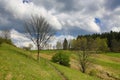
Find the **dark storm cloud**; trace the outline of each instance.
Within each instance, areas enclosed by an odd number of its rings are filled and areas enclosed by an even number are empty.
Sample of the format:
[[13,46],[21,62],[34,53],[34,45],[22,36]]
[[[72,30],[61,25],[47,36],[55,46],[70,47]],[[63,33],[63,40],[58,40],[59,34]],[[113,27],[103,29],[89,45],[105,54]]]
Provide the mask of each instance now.
[[64,11],[66,12],[67,11],[76,11],[80,10],[81,7],[79,5],[78,7],[77,0],[56,0],[59,2],[63,4],[65,6],[59,10]]
[[83,7],[81,6],[76,2],[80,2],[77,0],[51,0],[53,1],[47,0],[42,0],[36,1],[38,0],[33,0],[34,3],[39,6],[43,6],[47,9],[49,10],[54,8],[55,9],[57,10],[55,11],[61,12],[65,12],[78,11]]
[[[74,27],[76,26],[72,27],[68,29],[63,29],[57,32],[59,33],[56,34],[61,35],[70,35],[75,36],[81,35],[92,34],[94,32],[89,32],[78,27]],[[78,35],[76,35],[76,34],[77,34]]]
[[106,0],[105,4],[106,8],[106,9],[110,10],[114,10],[115,9],[118,7],[120,7],[120,0]]
[[49,10],[57,7],[58,11],[59,10],[58,7],[56,6],[61,6],[57,4],[59,3],[56,2],[56,0],[32,0],[34,4],[36,4],[38,6],[43,6],[48,10]]
[[15,29],[19,31],[23,31],[23,28],[22,25],[23,27],[22,23],[24,22],[18,19],[15,19],[14,17],[9,11],[5,10],[5,8],[1,2],[0,4],[0,17],[3,21],[4,19],[4,22],[0,20],[0,30],[11,29]]

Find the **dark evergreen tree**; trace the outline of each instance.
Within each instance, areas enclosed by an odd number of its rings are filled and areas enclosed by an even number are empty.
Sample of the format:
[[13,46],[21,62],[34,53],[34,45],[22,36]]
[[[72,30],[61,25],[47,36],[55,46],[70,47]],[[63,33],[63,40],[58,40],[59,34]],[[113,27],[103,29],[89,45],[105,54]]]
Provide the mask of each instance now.
[[66,38],[65,37],[63,44],[63,50],[67,50],[68,48],[68,42]]
[[118,41],[114,39],[112,41],[111,48],[113,52],[120,52],[120,41]]

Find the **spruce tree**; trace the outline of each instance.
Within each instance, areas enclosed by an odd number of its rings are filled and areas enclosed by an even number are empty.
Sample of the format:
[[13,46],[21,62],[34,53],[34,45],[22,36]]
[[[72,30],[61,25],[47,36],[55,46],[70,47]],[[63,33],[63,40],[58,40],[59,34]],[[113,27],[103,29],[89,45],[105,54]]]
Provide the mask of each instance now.
[[63,50],[67,50],[68,48],[68,42],[66,38],[65,37],[63,44]]

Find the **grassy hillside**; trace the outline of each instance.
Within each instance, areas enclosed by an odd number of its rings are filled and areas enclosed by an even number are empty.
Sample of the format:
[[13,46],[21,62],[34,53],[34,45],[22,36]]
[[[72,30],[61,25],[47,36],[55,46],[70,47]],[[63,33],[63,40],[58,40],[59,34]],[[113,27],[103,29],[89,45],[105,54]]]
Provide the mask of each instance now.
[[[91,64],[90,62],[89,67],[87,71],[87,74],[89,74],[93,76],[96,76],[102,79],[109,80],[120,80],[120,53],[109,53],[111,52],[107,53],[93,54],[92,54],[90,58]],[[80,68],[78,66],[79,62],[78,64],[76,53],[75,51],[64,51],[62,50],[60,51],[66,54],[69,54],[71,56],[70,65],[71,63],[71,68],[74,69],[78,70],[78,72]],[[49,50],[45,51],[41,51],[41,56],[47,59],[51,60],[51,58],[57,51],[52,50]],[[62,71],[66,74],[68,73],[66,72],[70,72],[69,71],[65,72],[63,71],[66,69],[59,69]],[[56,66],[59,68],[59,65]],[[34,53],[37,51],[33,51]],[[74,76],[76,76],[75,74]],[[68,74],[70,75],[69,73]]]
[[103,76],[99,75],[102,77],[108,77],[115,80],[120,80],[120,53],[106,53],[102,54],[96,54],[92,56],[92,60],[94,60],[92,62],[96,65],[100,66],[101,68],[101,70],[98,68],[99,73],[104,74]]
[[6,44],[3,44],[0,48],[0,80],[5,80],[3,79],[10,80],[54,80],[58,79],[56,80],[61,80],[61,77],[60,76],[56,74],[55,70],[52,69],[46,62],[46,61],[41,59],[40,62],[35,61],[35,60],[30,57],[26,56],[30,54],[30,53],[14,47]]
[[7,44],[2,44],[0,47],[0,80],[82,80],[80,79],[85,80],[98,80],[97,78],[91,77],[87,75],[83,74],[80,72],[76,70],[64,67],[53,63],[47,60],[41,58],[39,62],[38,62],[31,56],[32,52],[28,52],[24,50],[11,46]]

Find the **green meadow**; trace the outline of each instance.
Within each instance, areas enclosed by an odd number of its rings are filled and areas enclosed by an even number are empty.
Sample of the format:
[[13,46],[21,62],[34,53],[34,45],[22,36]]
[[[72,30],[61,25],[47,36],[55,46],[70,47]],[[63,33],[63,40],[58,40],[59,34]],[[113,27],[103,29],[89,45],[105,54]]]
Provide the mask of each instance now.
[[[92,80],[100,80],[100,79],[94,76],[89,76],[88,74],[84,74],[82,73],[78,70],[63,66],[62,66],[58,64],[53,63],[48,59],[41,56],[41,57],[39,62],[34,58],[36,51],[28,51],[21,49],[18,48],[4,43],[0,46],[0,80],[89,80],[87,79]],[[48,56],[53,54],[57,51],[51,51],[47,50],[49,51],[41,51],[41,55],[44,54],[48,55]],[[71,52],[67,51],[67,54]]]
[[[119,80],[120,78],[120,53],[117,53],[109,52],[107,53],[97,53],[91,54],[90,59],[89,57],[90,64],[88,66],[87,73],[85,74],[89,75],[100,78],[100,79],[109,80]],[[77,60],[78,60],[78,56],[75,54],[78,52],[74,51],[64,50],[59,50],[61,52],[65,54],[68,54],[70,57],[70,62],[71,66],[70,67],[71,69],[67,71],[67,69],[63,69],[62,66],[60,69],[59,67],[60,65],[55,64],[53,65],[58,66],[56,67],[61,70],[59,71],[63,71],[62,72],[70,77],[71,73],[74,73],[72,72],[68,72],[72,69],[76,70],[79,72],[80,72],[79,63]],[[51,60],[51,58],[54,54],[58,52],[58,50],[42,50],[41,52],[41,56],[44,58],[49,59],[47,60]],[[74,77],[79,75],[73,75],[73,77],[69,79],[71,80]],[[33,53],[36,53],[36,51],[33,51]],[[79,76],[77,80],[80,80]]]

